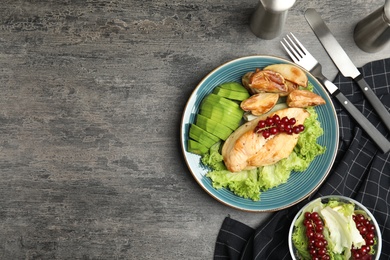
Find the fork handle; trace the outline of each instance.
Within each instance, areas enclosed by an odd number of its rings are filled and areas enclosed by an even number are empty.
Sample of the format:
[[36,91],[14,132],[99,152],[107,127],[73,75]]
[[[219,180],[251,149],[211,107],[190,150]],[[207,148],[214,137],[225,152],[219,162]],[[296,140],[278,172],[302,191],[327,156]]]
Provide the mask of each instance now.
[[390,129],[390,114],[388,110],[369,86],[363,77],[361,75],[356,78],[355,79],[356,83],[358,84],[362,91],[373,107],[379,116],[382,120],[382,121],[386,126],[389,131]]
[[337,90],[333,93],[333,95],[340,103],[349,113],[362,128],[371,138],[379,147],[383,152],[383,153],[387,153],[390,149],[390,143],[377,129],[347,98],[338,90]]

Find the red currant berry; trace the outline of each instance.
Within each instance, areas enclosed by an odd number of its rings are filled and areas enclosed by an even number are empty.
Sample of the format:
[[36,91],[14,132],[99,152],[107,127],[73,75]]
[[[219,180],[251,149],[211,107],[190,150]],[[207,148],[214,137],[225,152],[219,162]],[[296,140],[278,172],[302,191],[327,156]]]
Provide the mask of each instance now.
[[268,129],[267,129],[262,132],[262,136],[266,139],[270,136],[270,131],[269,133]]
[[265,120],[260,120],[258,123],[258,127],[260,128],[264,128],[266,125],[266,124]]
[[280,123],[278,124],[279,132],[284,132],[285,130],[285,124],[284,123]]
[[365,242],[366,240],[366,245],[370,246],[374,245],[374,240],[372,239],[366,239]]
[[306,230],[306,236],[309,238],[313,238],[315,233],[311,230]]
[[366,234],[367,232],[367,228],[366,227],[362,225],[363,226],[360,226],[358,230],[359,230],[359,231],[362,236]]
[[321,233],[315,233],[315,238],[318,240],[322,241],[324,239],[324,235]]
[[362,246],[359,250],[359,251],[361,254],[362,255],[366,255],[369,251],[366,250],[368,249],[364,246]]
[[317,250],[315,249],[310,249],[309,252],[312,257],[315,257],[317,254]]
[[321,232],[322,233],[324,229],[323,225],[319,226],[316,225],[315,230],[317,232]]
[[290,118],[288,124],[291,125],[295,125],[296,121],[296,119],[294,118]]
[[363,222],[365,219],[364,215],[360,214],[359,215],[358,213],[357,218],[359,222]]
[[361,248],[362,253],[364,251],[368,254],[369,254],[371,250],[370,246],[366,245],[363,245]]
[[285,124],[288,124],[289,120],[287,117],[283,117],[280,121]]
[[365,236],[365,238],[370,239],[374,239],[375,236],[374,232],[370,231],[368,231]]
[[266,120],[266,125],[269,126],[273,125],[274,121],[272,118],[267,117]]
[[314,226],[312,222],[310,222],[306,224],[308,225],[304,226],[308,229],[309,229],[313,230]]
[[317,240],[315,244],[316,247],[319,248],[324,248],[324,244],[323,241],[319,240]]
[[269,129],[270,133],[270,134],[275,135],[279,133],[279,132],[278,128],[274,127],[273,127]]
[[353,254],[354,259],[358,259],[361,258],[361,255],[359,251],[354,251]]
[[293,129],[293,133],[295,134],[299,134],[300,132],[300,130],[298,126],[294,126]]
[[375,231],[375,226],[373,224],[369,224],[368,226],[367,224],[367,230],[370,231]]
[[318,248],[317,254],[320,256],[324,256],[327,252],[326,248],[320,248],[319,250]]
[[319,220],[320,220],[320,218],[318,212],[313,212],[311,215],[311,216],[314,221]]

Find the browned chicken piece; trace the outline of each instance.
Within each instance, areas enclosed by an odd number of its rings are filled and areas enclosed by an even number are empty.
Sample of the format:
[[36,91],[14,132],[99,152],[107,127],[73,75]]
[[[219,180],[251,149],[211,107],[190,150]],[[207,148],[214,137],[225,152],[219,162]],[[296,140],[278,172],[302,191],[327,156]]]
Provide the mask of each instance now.
[[286,81],[289,81],[299,86],[306,87],[308,83],[308,79],[306,74],[303,70],[296,66],[291,64],[273,64],[264,68],[264,70],[271,70],[278,73],[282,75]]
[[287,87],[285,83],[285,80],[282,75],[276,72],[269,70],[264,70],[256,69],[256,72],[249,72],[244,75],[242,79],[242,84],[247,88],[249,92],[253,94],[265,92],[276,93],[287,93]]
[[274,107],[277,102],[279,98],[279,94],[275,93],[258,93],[241,102],[240,107],[245,111],[249,111],[254,115],[261,115],[268,112]]
[[[222,155],[226,166],[229,171],[235,172],[273,164],[289,156],[293,150],[298,140],[299,135],[297,134],[289,135],[285,133],[280,133],[276,135],[273,135],[266,139],[262,134],[255,133],[254,129],[260,120],[263,120],[268,116],[264,115],[252,121],[246,123],[233,132],[225,142],[222,149]],[[276,114],[281,118],[285,116],[296,119],[296,125],[303,124],[306,118],[309,117],[309,112],[302,108],[286,108],[267,115],[271,117]]]
[[286,80],[287,92],[288,93],[286,93],[282,96],[286,96],[293,91],[299,88],[299,85],[296,84],[288,80]]
[[326,103],[324,99],[320,96],[308,90],[295,90],[288,94],[288,96],[286,102],[289,107],[304,108],[311,106],[313,106],[322,105]]

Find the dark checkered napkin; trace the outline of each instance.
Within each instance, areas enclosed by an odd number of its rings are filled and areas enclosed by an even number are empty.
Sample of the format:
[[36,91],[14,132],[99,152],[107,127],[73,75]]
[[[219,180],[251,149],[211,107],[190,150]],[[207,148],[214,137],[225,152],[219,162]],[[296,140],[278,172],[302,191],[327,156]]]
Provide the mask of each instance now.
[[[255,230],[240,222],[229,217],[224,218],[215,247],[214,259],[271,259],[291,259],[289,254],[287,240],[289,228],[292,220],[301,207],[314,198],[333,194],[351,197],[365,205],[374,215],[382,231],[382,252],[381,259],[390,259],[390,153],[383,154],[340,105],[333,99],[340,126],[340,143],[335,162],[327,179],[317,192],[304,201],[290,208],[274,213],[269,220]],[[374,61],[363,66],[360,70],[365,79],[389,111],[390,107],[390,58],[382,60]],[[386,137],[390,139],[390,134],[358,87],[350,78],[345,78],[339,73],[334,82],[347,97]]]

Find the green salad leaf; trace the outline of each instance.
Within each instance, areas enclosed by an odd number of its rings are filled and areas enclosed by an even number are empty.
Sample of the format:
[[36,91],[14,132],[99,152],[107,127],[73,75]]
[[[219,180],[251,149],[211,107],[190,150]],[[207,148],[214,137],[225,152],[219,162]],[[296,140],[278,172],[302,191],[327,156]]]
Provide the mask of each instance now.
[[226,170],[226,168],[223,162],[223,157],[220,153],[219,151],[221,147],[221,142],[218,142],[211,146],[208,153],[204,154],[201,158],[202,163],[213,169],[217,171],[222,171]]
[[304,225],[296,225],[294,231],[292,235],[292,241],[298,253],[301,257],[301,259],[305,260],[308,259],[308,260],[311,259],[311,256],[308,250],[307,251],[308,245],[308,241],[306,238],[306,229]]
[[208,177],[211,178],[213,186],[215,189],[227,188],[234,192],[238,196],[251,199],[255,201],[259,199],[260,191],[259,181],[258,178],[259,174],[257,169],[249,170],[236,173],[231,172],[226,170],[218,171],[213,171],[207,174]]

